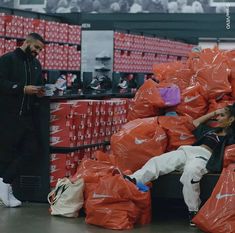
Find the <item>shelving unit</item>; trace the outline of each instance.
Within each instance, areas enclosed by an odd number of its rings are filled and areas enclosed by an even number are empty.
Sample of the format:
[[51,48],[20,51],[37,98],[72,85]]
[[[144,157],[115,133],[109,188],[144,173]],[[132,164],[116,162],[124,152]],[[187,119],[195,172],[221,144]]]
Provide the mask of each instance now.
[[153,64],[169,62],[178,61],[178,60],[183,61],[187,59],[188,53],[192,50],[193,45],[183,43],[174,41],[160,39],[160,38],[146,36],[120,32],[114,32],[114,72],[139,73],[152,73],[152,68]]
[[70,95],[68,99],[64,96],[58,97],[53,97],[51,105],[50,122],[50,146],[52,154],[51,155],[51,164],[50,183],[51,187],[54,187],[58,178],[74,174],[79,163],[82,158],[94,158],[94,152],[99,148],[103,150],[109,143],[111,135],[119,131],[122,125],[126,123],[127,119],[127,112],[129,101],[126,97],[133,97],[133,93],[132,96],[120,93],[107,93],[93,94],[86,94],[76,95],[73,99]]
[[[90,82],[95,76],[97,71],[107,72],[108,75],[112,81],[112,85],[114,90],[118,89],[119,82],[124,78],[128,79],[129,74],[133,76],[132,82],[135,82],[135,89],[141,86],[145,79],[152,75],[152,70],[153,64],[166,62],[183,61],[187,59],[188,54],[194,45],[173,41],[161,39],[154,37],[140,35],[124,32],[120,32],[113,30],[82,30],[82,47],[81,58],[82,62],[81,67],[81,75],[84,82],[86,77],[82,75],[85,73],[90,72],[92,76]],[[96,67],[97,63],[96,55],[103,52],[109,54],[110,54],[110,65],[108,69],[104,66],[98,70]]]
[[38,33],[44,37],[46,41],[45,47],[38,57],[42,65],[44,72],[48,72],[47,76],[50,76],[50,70],[55,70],[60,72],[76,73],[80,72],[80,59],[81,55],[80,51],[81,47],[80,43],[81,41],[81,27],[78,25],[69,25],[65,23],[44,20],[44,19],[31,18],[27,18],[22,16],[14,15],[9,15],[5,13],[0,13],[0,55],[15,49],[16,47],[20,45],[25,38],[30,32],[34,32]]

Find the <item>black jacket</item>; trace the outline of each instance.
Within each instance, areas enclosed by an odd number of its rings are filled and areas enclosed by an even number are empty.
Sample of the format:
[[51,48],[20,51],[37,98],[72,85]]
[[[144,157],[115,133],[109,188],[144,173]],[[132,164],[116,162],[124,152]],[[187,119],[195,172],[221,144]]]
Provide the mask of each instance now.
[[[208,162],[207,163],[206,167],[210,172],[221,173],[223,167],[224,153],[225,147],[232,144],[235,144],[235,140],[234,135],[226,135],[223,141],[218,145],[214,149],[210,158]],[[197,140],[193,145],[194,146],[201,145],[201,142],[206,134],[210,132],[215,132],[219,130],[221,130],[221,128],[213,128],[203,124],[200,124],[193,132],[193,133]]]
[[7,53],[0,57],[0,108],[2,113],[6,116],[15,116],[20,115],[21,111],[26,111],[33,107],[37,100],[36,96],[32,96],[24,95],[24,85],[35,85],[39,86],[43,84],[42,75],[42,69],[39,61],[35,58],[30,58],[19,48],[18,48],[12,52]]

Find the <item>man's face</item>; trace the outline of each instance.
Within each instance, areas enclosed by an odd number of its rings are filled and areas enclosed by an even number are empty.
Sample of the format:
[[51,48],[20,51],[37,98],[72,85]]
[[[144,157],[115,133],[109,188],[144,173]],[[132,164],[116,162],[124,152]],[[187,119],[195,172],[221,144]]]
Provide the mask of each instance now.
[[37,40],[32,40],[27,42],[27,46],[25,50],[26,54],[30,56],[35,58],[43,48],[44,46],[44,45],[41,41]]

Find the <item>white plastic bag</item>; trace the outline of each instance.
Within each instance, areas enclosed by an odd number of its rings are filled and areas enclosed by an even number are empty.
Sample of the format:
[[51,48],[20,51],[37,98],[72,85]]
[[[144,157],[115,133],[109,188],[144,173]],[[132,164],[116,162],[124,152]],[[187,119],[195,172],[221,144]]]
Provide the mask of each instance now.
[[66,178],[60,179],[58,180],[56,186],[48,195],[48,201],[50,205],[51,213],[51,215],[59,215],[67,217],[78,217],[78,211],[82,208],[84,201],[83,195],[84,185],[84,180],[80,176],[73,182],[71,182],[69,178],[64,177]]

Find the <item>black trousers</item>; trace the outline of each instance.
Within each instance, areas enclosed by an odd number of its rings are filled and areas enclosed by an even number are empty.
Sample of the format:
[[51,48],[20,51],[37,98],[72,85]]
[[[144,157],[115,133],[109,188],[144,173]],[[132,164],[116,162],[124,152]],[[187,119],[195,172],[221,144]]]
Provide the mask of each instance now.
[[[33,122],[32,116],[23,116],[15,118],[10,118],[9,122],[5,122],[5,133],[0,132],[1,136],[0,137],[2,144],[0,151],[0,176],[5,183],[11,183],[19,176],[21,172],[21,168],[25,166],[30,166],[30,163],[36,154],[38,149],[37,136]],[[0,128],[4,128],[2,124]]]

